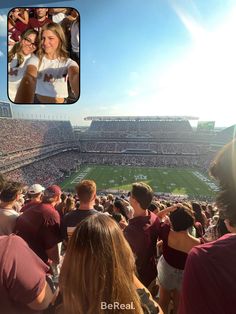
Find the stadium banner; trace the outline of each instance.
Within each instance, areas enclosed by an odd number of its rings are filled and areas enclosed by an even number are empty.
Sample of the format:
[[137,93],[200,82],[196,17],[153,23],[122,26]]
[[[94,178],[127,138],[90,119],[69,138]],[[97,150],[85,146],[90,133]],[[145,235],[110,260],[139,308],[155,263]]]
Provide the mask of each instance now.
[[198,121],[197,130],[202,131],[213,131],[215,126],[215,121]]
[[7,118],[12,118],[12,113],[10,103],[4,101],[0,101],[0,119],[1,117],[4,118],[2,117]]

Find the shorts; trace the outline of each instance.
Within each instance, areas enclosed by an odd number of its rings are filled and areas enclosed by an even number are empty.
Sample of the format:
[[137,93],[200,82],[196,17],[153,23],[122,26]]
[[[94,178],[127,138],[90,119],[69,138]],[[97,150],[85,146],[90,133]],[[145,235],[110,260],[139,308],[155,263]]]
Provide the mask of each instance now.
[[169,291],[172,290],[176,290],[180,291],[182,283],[183,275],[184,270],[178,269],[168,264],[162,254],[158,262],[157,269],[158,273],[157,277],[159,285],[164,286],[162,287]]

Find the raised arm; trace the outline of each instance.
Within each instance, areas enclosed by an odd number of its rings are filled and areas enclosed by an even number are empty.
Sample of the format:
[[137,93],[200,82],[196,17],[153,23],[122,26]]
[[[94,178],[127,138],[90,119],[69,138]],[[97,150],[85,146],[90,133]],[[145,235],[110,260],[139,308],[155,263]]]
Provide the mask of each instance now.
[[36,86],[37,76],[37,70],[36,66],[32,65],[28,65],[25,73],[22,79],[15,98],[15,102],[18,103],[32,103],[34,102],[34,98]]

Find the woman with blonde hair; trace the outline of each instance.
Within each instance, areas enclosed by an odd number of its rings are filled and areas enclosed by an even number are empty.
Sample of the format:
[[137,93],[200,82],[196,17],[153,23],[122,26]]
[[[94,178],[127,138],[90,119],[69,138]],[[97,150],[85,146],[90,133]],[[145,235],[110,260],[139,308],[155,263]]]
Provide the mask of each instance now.
[[22,33],[20,41],[14,44],[14,45],[8,54],[8,92],[10,100],[13,102],[15,101],[15,97],[19,86],[24,75],[29,61],[31,56],[36,52],[38,44],[38,32],[32,29],[29,29]]
[[74,94],[78,99],[79,93],[79,68],[76,62],[69,58],[66,48],[66,39],[62,28],[58,23],[51,22],[51,23],[44,25],[40,34],[40,38],[39,49],[37,55],[31,58],[28,64],[26,72],[16,96],[16,103],[66,103],[66,99],[68,95],[67,79],[69,79],[69,84]]
[[[104,214],[96,214],[87,218],[80,223],[75,230],[69,243],[63,263],[59,280],[59,285],[63,298],[63,304],[58,308],[58,313],[74,314],[115,313],[133,313],[137,314],[146,313],[163,313],[158,305],[152,300],[148,291],[139,281],[135,275],[135,261],[130,247],[118,225],[111,218]],[[145,304],[142,304],[142,300],[145,300]]]

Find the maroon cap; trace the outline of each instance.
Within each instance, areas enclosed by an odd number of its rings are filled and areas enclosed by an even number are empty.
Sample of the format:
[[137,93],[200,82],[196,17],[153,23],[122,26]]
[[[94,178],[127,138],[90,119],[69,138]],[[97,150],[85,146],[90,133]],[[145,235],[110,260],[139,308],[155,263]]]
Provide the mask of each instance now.
[[60,196],[62,192],[60,187],[56,185],[52,185],[50,186],[44,191],[44,195],[47,196],[51,197],[56,196]]

